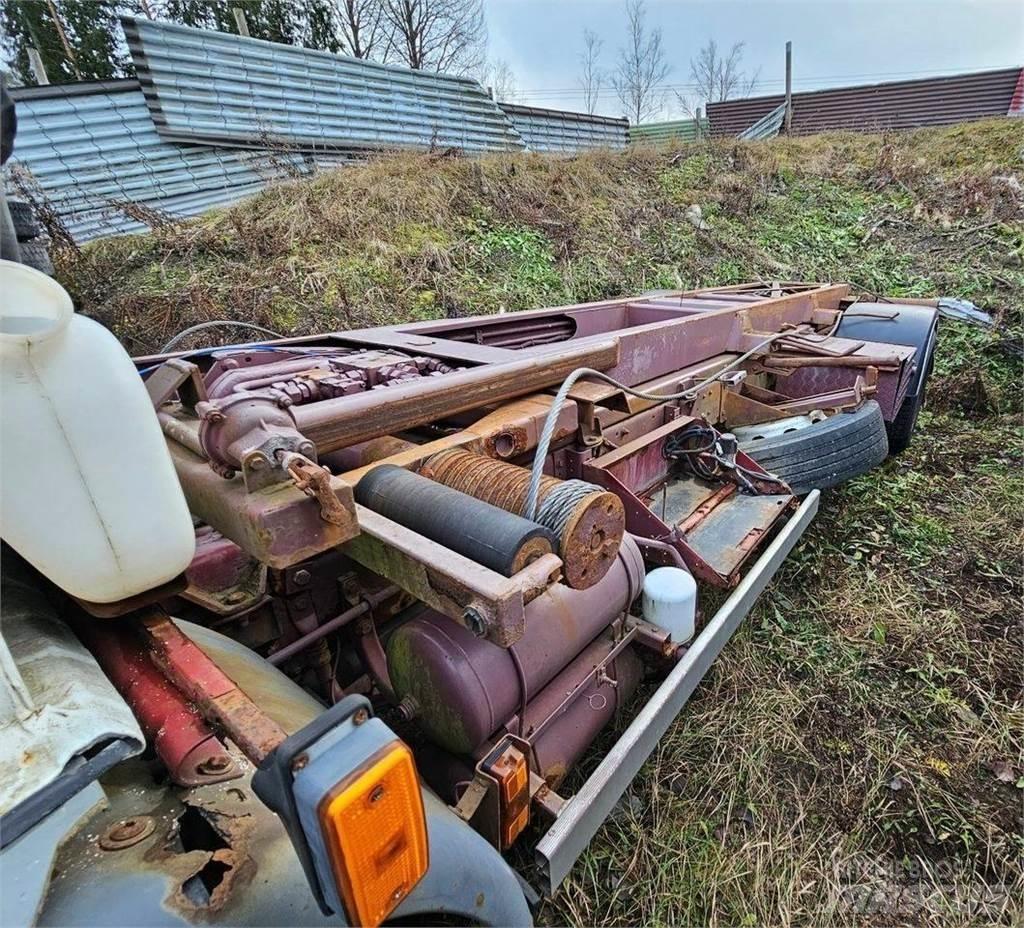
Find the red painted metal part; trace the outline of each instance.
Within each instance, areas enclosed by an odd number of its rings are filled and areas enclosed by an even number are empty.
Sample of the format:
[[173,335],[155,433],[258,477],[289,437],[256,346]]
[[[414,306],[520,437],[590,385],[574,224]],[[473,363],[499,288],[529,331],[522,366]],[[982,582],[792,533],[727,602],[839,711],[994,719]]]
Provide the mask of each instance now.
[[197,711],[152,661],[134,623],[129,622],[106,623],[84,618],[76,623],[76,632],[93,654],[115,687],[129,705],[173,781],[181,786],[195,786],[240,776],[241,772],[222,744]]
[[213,661],[159,609],[152,609],[142,615],[141,627],[144,638],[154,661],[174,683],[195,703],[202,714],[216,722],[254,764],[258,764],[288,735],[279,725],[259,709]]

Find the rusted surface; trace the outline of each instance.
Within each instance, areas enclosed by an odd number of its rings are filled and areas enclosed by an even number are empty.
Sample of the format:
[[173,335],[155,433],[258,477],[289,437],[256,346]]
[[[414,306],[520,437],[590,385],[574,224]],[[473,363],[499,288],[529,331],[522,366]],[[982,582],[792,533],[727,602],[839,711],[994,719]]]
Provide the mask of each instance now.
[[101,849],[108,851],[120,850],[133,846],[152,834],[156,827],[154,819],[149,816],[138,816],[132,818],[120,820],[109,827],[98,839],[98,844]]
[[[549,395],[535,394],[503,404],[460,431],[436,440],[413,446],[386,457],[377,459],[376,463],[389,463],[413,469],[423,460],[443,450],[460,447],[484,453],[489,457],[504,459],[518,456],[535,448],[553,399]],[[555,432],[555,441],[563,440],[575,434],[577,426],[577,412],[575,403],[567,402],[559,412]],[[353,487],[370,469],[373,463],[340,474],[341,479]]]
[[194,702],[202,714],[216,723],[254,764],[259,764],[286,736],[285,730],[261,711],[206,654],[180,630],[162,610],[152,609],[142,615],[141,626],[147,637],[147,643],[154,660],[180,690]]
[[[584,589],[597,583],[605,574],[613,562],[625,531],[625,514],[620,500],[612,493],[596,491],[579,500],[565,520],[559,536],[559,550],[566,582],[573,588]],[[530,470],[467,451],[454,449],[431,456],[418,468],[421,474],[454,489],[520,515],[524,512],[530,478]],[[546,475],[541,482],[539,509],[565,482]]]
[[357,562],[389,580],[418,599],[476,632],[476,614],[483,621],[484,637],[505,648],[519,639],[523,634],[525,605],[558,579],[562,562],[553,554],[543,556],[510,578],[504,577],[360,505],[358,511],[362,534],[344,545],[345,552]]
[[205,461],[172,441],[168,445],[175,468],[191,512],[237,544],[249,554],[273,568],[286,568],[335,547],[355,535],[359,531],[350,484],[336,478],[331,479],[331,488],[347,515],[343,525],[323,520],[319,502],[288,483],[249,494],[239,477],[226,480],[214,473]]
[[332,484],[330,472],[299,454],[287,453],[282,457],[282,465],[291,475],[295,485],[298,489],[318,502],[322,519],[326,522],[339,526],[345,526],[349,520],[349,513],[338,497]]
[[216,615],[229,616],[251,608],[263,600],[267,592],[267,567],[247,554],[237,545],[209,526],[204,525],[196,528],[196,552],[186,572],[188,587],[180,593],[182,598],[201,606]]
[[[934,125],[945,125],[995,116],[1007,116],[1021,70],[1020,66],[1001,70],[794,93],[791,133],[800,135],[840,129],[870,132]],[[770,95],[708,103],[707,114],[713,136],[736,136],[783,103],[784,95]]]
[[115,687],[129,705],[172,780],[180,785],[192,786],[238,777],[240,771],[221,743],[183,693],[165,677],[151,659],[134,623],[99,623],[83,618],[73,620],[76,632],[93,654]]
[[366,393],[294,408],[293,415],[298,431],[315,443],[320,454],[383,435],[390,434],[490,403],[502,402],[559,383],[579,366],[590,366],[600,369],[612,367],[618,359],[618,346],[614,340],[602,340],[592,344],[579,344],[555,354],[532,357],[456,373],[421,384],[399,385],[388,388],[386,402],[381,402],[376,393]]

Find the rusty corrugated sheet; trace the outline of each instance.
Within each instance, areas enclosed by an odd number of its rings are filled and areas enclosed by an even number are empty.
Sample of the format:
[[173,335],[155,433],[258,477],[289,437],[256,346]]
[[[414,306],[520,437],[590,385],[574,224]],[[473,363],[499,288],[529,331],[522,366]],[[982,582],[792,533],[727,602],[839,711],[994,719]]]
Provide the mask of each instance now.
[[[815,91],[793,94],[793,134],[808,134],[837,129],[872,131],[946,125],[987,117],[1008,115],[1021,67],[968,74]],[[711,103],[707,107],[712,137],[737,136],[785,102],[782,94]]]
[[1024,116],[1024,68],[1022,68],[1018,78],[1011,102],[1007,115],[1018,117]]

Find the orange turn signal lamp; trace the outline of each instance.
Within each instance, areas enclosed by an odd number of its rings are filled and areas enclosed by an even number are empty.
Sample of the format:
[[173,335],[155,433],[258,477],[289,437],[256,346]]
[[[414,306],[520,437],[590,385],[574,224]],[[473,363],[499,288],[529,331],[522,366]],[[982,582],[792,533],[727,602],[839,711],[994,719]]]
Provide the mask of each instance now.
[[428,850],[424,809],[420,785],[411,751],[402,741],[394,740],[382,748],[329,792],[320,803],[318,813],[325,845],[341,898],[353,924],[376,927],[395,909],[428,870]]
[[491,777],[498,782],[499,792],[500,824],[499,832],[502,849],[508,849],[527,826],[530,813],[529,770],[525,753],[506,741],[499,744],[482,763],[482,769]]

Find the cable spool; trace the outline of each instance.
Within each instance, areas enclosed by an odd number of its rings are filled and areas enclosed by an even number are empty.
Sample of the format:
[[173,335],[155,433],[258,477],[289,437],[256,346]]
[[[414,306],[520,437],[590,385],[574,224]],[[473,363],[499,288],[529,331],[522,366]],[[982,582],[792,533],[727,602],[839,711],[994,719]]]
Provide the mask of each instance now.
[[[571,588],[584,589],[594,585],[604,576],[615,559],[625,531],[625,511],[622,503],[616,495],[592,484],[577,480],[565,481],[545,475],[542,479],[535,521],[549,529],[558,540],[558,552],[563,561],[564,579]],[[530,479],[530,470],[458,448],[431,455],[418,470],[423,476],[510,512],[521,514],[526,505]]]
[[355,486],[354,495],[357,502],[505,576],[511,576],[544,554],[552,553],[555,539],[548,528],[394,465],[387,464],[372,468]]

